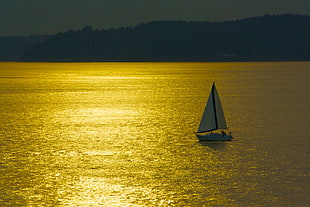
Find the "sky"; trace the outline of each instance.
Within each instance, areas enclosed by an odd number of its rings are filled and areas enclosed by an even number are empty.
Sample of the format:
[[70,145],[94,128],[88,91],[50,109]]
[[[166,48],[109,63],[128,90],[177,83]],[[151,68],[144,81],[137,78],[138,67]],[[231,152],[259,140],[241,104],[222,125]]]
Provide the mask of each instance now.
[[114,27],[130,26],[151,21],[164,20],[211,21],[217,21],[232,20],[269,14],[278,14],[289,13],[310,15],[310,0],[0,0],[0,36],[15,35],[46,34],[54,34],[60,32],[64,32],[70,29],[80,29],[88,25],[94,28],[103,29]]

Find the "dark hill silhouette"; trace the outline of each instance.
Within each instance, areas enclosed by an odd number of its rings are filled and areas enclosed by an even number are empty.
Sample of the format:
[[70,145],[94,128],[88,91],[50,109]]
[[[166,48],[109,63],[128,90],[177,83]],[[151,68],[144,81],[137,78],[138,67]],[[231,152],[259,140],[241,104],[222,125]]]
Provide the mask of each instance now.
[[26,51],[33,47],[34,44],[43,41],[49,37],[46,35],[32,35],[30,36],[23,37],[13,36],[4,36],[0,37],[0,61],[14,61],[18,60],[18,57],[22,56]]
[[21,56],[21,61],[237,61],[306,60],[310,60],[310,16],[294,15],[268,15],[260,17],[231,21],[214,23],[210,22],[161,21],[140,24],[134,27],[114,28],[106,30],[95,30],[89,26],[77,31],[70,30],[64,33],[59,33],[49,37],[44,42],[39,42]]

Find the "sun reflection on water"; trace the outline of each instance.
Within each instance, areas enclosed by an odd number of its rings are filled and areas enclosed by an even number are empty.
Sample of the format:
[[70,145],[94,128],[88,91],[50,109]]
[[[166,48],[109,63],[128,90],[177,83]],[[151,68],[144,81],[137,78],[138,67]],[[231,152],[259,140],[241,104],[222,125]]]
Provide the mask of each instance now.
[[[252,71],[254,75],[250,81],[248,70],[243,63],[68,63],[2,63],[0,69],[1,84],[0,89],[1,102],[0,115],[1,156],[0,161],[0,205],[9,206],[174,206],[247,206],[280,204],[285,197],[276,190],[287,186],[283,180],[290,184],[295,182],[282,178],[286,169],[270,161],[270,153],[277,149],[266,151],[267,147],[274,146],[257,124],[260,116],[265,116],[267,112],[255,114],[260,97],[269,86],[260,87],[259,82],[265,77],[264,73]],[[243,137],[226,143],[198,143],[193,133],[197,128],[207,97],[210,86],[216,80],[227,119],[236,133],[236,137]],[[253,63],[248,63],[246,67],[258,67]],[[252,130],[258,138],[251,140]]]

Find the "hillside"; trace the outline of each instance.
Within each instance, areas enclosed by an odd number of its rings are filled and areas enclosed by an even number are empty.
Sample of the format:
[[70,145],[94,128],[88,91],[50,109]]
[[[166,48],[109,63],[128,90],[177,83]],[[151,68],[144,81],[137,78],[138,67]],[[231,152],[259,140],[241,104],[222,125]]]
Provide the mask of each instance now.
[[60,33],[50,36],[43,41],[39,41],[26,51],[18,59],[22,61],[279,61],[302,60],[310,60],[310,16],[292,15],[281,15],[271,16],[267,15],[262,17],[258,17],[226,22],[196,22],[174,21],[160,21],[141,24],[131,27],[103,30],[93,29],[89,26],[77,31],[70,30],[64,33]]
[[25,37],[11,36],[4,36],[0,37],[0,61],[15,61],[19,59],[24,53],[34,46],[34,44],[41,42],[48,38],[48,36],[46,35],[32,35],[30,36]]

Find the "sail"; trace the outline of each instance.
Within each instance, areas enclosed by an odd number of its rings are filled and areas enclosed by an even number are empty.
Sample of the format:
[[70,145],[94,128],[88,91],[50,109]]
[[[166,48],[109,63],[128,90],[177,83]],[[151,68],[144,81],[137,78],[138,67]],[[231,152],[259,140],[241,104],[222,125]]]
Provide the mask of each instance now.
[[225,119],[224,114],[220,100],[217,90],[215,86],[215,84],[213,85],[214,87],[214,91],[213,89],[215,104],[215,110],[217,121],[217,129],[227,129],[227,127]]
[[209,96],[208,101],[203,114],[198,130],[198,132],[206,132],[211,131],[216,129],[216,120],[214,110],[214,102],[212,92],[212,90]]
[[198,129],[198,133],[212,131],[218,129],[225,129],[227,128],[226,123],[224,116],[223,110],[221,104],[215,85],[216,84],[213,84],[208,100],[206,107],[204,112]]

